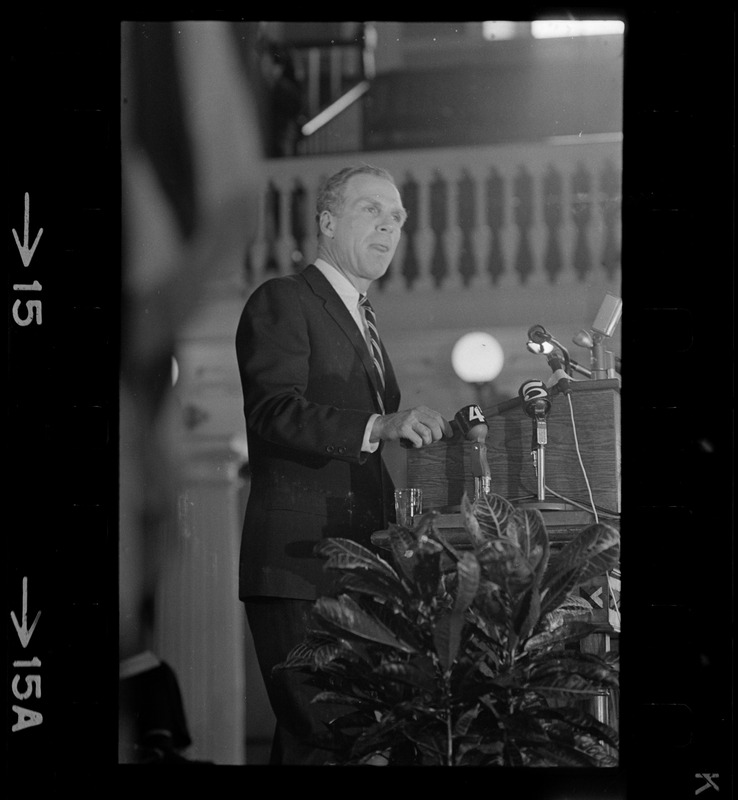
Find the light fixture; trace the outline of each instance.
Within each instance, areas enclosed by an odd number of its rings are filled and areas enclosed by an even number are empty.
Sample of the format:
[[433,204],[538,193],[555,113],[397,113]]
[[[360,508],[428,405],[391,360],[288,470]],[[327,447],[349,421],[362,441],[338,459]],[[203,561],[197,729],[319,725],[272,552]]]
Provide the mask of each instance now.
[[453,348],[451,358],[453,368],[458,377],[466,382],[476,384],[482,384],[490,382],[498,376],[504,363],[504,354],[501,346],[495,338],[486,332],[471,332],[459,337]]
[[466,333],[458,339],[453,348],[451,356],[452,367],[459,378],[474,387],[477,398],[477,404],[483,409],[488,408],[499,400],[493,382],[501,371],[504,363],[504,352],[498,341],[488,333],[480,331]]

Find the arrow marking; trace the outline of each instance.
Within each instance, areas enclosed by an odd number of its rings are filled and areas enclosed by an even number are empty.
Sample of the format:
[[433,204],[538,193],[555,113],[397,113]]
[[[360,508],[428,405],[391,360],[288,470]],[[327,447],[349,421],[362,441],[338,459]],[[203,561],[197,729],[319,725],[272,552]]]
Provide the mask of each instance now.
[[23,577],[22,621],[20,625],[15,614],[12,610],[10,614],[23,648],[26,648],[32,636],[41,614],[41,611],[38,612],[30,628],[27,627],[27,577]]
[[29,193],[25,192],[25,199],[23,244],[21,244],[16,230],[12,228],[12,232],[22,259],[24,267],[28,267],[30,263],[44,229],[40,228],[32,246],[29,249],[29,222],[30,218],[29,203]]

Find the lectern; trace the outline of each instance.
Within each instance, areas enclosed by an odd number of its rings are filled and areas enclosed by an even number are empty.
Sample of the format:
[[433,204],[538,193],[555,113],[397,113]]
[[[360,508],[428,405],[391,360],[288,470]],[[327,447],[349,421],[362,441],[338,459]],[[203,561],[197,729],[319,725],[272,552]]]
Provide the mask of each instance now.
[[[524,412],[522,400],[511,400],[483,410],[487,425],[486,450],[489,464],[491,492],[503,496],[515,505],[538,507],[543,517],[552,549],[559,547],[585,526],[597,521],[590,507],[593,500],[600,520],[619,529],[620,497],[620,378],[571,382],[571,408],[565,395],[554,394],[548,415],[545,466],[545,482],[548,492],[544,502],[540,502],[538,477],[533,454],[537,447],[533,420]],[[408,486],[422,488],[424,512],[434,509],[439,512],[435,522],[438,534],[457,547],[468,541],[464,533],[459,506],[465,491],[473,499],[475,488],[472,464],[473,443],[459,436],[426,447],[407,451]],[[620,574],[595,579],[579,590],[592,606],[594,619],[610,625],[612,633],[619,631],[619,601]],[[585,638],[582,648],[600,653],[611,648],[609,633]],[[601,721],[617,726],[617,713],[607,706],[607,698],[597,698],[594,712]]]
[[[587,488],[588,479],[596,509],[609,519],[620,513],[620,378],[597,380],[573,381],[571,395],[573,415],[565,395],[554,393],[551,410],[548,415],[545,472],[550,502],[539,504],[553,545],[566,539],[572,530],[595,521]],[[518,505],[537,500],[538,480],[533,452],[536,448],[531,419],[524,413],[521,401],[517,398],[484,410],[488,430],[486,449],[491,479],[491,491]],[[464,491],[471,499],[474,495],[474,480],[471,467],[472,443],[458,437],[451,440],[443,440],[426,447],[407,451],[407,485],[423,489],[423,511],[434,509],[440,513],[436,525],[453,537],[454,529],[460,526],[459,508]]]

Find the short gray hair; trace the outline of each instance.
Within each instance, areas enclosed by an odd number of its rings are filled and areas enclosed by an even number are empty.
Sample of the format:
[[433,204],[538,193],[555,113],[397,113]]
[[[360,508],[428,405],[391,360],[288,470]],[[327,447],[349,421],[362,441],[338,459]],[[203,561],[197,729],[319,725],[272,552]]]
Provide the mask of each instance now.
[[390,172],[385,169],[367,164],[360,164],[343,168],[332,175],[323,183],[318,193],[316,203],[316,220],[318,224],[318,233],[320,229],[320,218],[324,210],[334,214],[339,214],[344,200],[344,192],[347,182],[356,175],[367,174],[375,175],[387,180],[394,185],[396,185],[394,178]]

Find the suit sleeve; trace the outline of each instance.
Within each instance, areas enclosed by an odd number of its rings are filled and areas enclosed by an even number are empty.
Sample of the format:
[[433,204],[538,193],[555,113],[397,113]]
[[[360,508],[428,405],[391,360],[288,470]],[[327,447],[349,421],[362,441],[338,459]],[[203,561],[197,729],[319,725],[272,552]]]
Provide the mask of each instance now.
[[244,396],[244,408],[248,430],[270,444],[293,449],[309,454],[337,458],[348,461],[363,462],[367,456],[361,450],[365,429],[373,410],[347,407],[339,400],[334,404],[312,401],[307,395],[310,382],[317,377],[310,375],[310,369],[317,369],[310,336],[310,328],[297,285],[293,281],[276,279],[261,285],[249,298],[239,323],[236,340],[237,355]]

